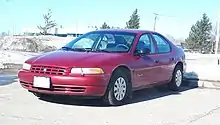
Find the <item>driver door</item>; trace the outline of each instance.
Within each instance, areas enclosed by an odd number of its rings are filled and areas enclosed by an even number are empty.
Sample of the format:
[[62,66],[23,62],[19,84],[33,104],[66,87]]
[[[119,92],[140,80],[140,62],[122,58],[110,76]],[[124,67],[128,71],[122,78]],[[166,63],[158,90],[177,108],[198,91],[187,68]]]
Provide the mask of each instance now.
[[137,44],[135,52],[136,51],[143,49],[148,49],[149,53],[148,53],[144,55],[139,55],[134,57],[136,62],[135,65],[134,78],[135,84],[134,82],[134,87],[139,88],[140,86],[140,88],[151,84],[156,83],[158,78],[157,79],[159,72],[160,74],[160,67],[159,63],[157,59],[156,53],[155,44],[150,34],[143,34],[140,38]]

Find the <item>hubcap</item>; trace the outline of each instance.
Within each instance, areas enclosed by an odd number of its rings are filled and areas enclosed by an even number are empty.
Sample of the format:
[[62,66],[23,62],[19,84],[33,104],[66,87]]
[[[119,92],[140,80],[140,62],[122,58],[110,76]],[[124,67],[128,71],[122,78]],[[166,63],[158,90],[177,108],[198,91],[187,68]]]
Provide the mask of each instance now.
[[116,100],[120,101],[124,99],[126,92],[126,82],[124,78],[120,77],[115,81],[114,88],[114,95]]
[[179,70],[177,70],[175,78],[176,85],[179,87],[181,85],[182,81],[182,72]]

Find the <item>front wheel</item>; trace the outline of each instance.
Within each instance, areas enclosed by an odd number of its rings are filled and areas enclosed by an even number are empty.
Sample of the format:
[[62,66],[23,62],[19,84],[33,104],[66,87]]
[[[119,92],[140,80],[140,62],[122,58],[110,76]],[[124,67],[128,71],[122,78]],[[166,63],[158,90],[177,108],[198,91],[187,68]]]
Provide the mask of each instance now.
[[105,102],[107,102],[107,104],[115,106],[124,104],[125,102],[128,98],[129,88],[128,90],[129,86],[129,82],[128,78],[125,73],[120,70],[117,71],[113,74],[109,84],[108,88],[106,92],[106,94],[104,98]]
[[171,82],[170,81],[169,86],[170,90],[174,91],[178,91],[180,88],[182,84],[183,78],[183,72],[181,66],[177,65],[174,70]]

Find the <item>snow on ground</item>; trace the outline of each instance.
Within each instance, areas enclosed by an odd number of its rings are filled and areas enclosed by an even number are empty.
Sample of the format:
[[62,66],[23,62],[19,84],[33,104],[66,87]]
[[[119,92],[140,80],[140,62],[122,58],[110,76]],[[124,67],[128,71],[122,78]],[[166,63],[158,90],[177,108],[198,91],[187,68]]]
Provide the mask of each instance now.
[[37,54],[41,54],[39,53],[23,52],[15,51],[4,51],[0,50],[0,58],[1,56],[0,61],[0,66],[3,64],[8,63],[21,64],[26,60],[30,58],[39,55]]
[[220,58],[220,54],[205,54],[195,53],[191,53],[185,52],[186,58],[189,59],[215,59]]
[[[210,54],[202,54],[186,53],[187,70],[185,71],[187,72],[186,77],[191,78],[198,78],[202,80],[209,80],[220,81],[220,65],[218,65],[218,59],[220,56],[220,55]],[[219,62],[220,64],[220,61]]]
[[209,64],[211,65],[206,64],[208,65],[204,65],[197,63],[187,63],[186,77],[189,78],[199,78],[201,80],[209,80],[220,81],[220,65],[214,64],[216,65],[213,65]]

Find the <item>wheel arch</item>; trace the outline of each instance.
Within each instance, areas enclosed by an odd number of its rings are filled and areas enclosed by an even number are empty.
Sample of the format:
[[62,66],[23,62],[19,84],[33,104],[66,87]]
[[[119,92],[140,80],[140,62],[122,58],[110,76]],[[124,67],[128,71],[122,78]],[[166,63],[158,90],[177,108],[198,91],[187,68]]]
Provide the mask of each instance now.
[[170,77],[169,82],[171,82],[174,72],[177,66],[180,66],[183,72],[184,68],[183,66],[184,66],[182,61],[178,61],[174,66],[172,70],[174,70],[172,72],[172,76]]
[[176,64],[174,69],[178,66],[180,66],[183,72],[184,67],[183,66],[183,62],[182,61],[178,61]]
[[173,69],[172,76],[168,84],[170,89],[174,91],[180,90],[178,89],[180,88],[176,86],[176,82],[175,84],[174,86],[174,82],[176,75],[177,74],[175,74],[177,70],[176,68],[178,67],[179,70],[180,68],[183,72],[184,68],[184,63],[182,61],[178,61],[175,65]]
[[120,65],[116,67],[115,67],[112,72],[111,75],[110,79],[114,73],[118,70],[120,70],[125,73],[126,73],[127,78],[128,77],[130,83],[132,80],[132,75],[131,70],[128,66],[124,65]]
[[108,92],[108,90],[110,87],[110,85],[111,79],[114,73],[119,70],[122,70],[122,72],[126,73],[127,78],[128,76],[129,84],[128,82],[129,86],[129,91],[130,91],[129,95],[131,98],[132,94],[131,95],[132,91],[132,70],[128,67],[130,66],[124,65],[119,65],[117,66],[113,69],[109,79],[107,87],[106,92]]

